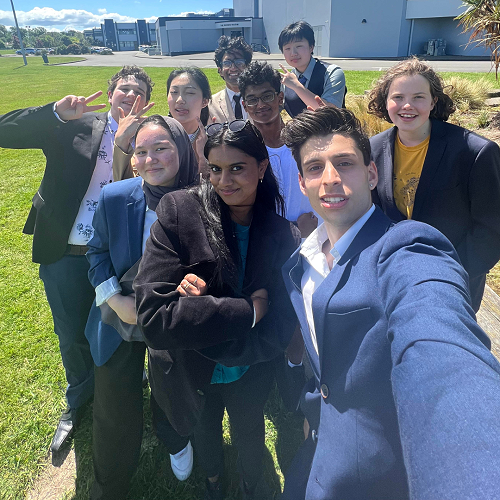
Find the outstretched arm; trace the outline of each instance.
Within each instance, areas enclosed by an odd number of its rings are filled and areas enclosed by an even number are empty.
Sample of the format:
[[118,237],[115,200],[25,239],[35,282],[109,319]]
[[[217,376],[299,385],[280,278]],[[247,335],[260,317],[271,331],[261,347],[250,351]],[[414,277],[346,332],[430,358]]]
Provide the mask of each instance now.
[[500,412],[500,366],[484,345],[485,335],[477,324],[469,302],[466,276],[449,241],[431,227],[403,222],[392,228],[393,235],[381,254],[378,265],[381,286],[379,291],[385,303],[393,366],[391,378],[405,465],[412,499],[437,498],[444,500],[488,499],[497,497],[500,478],[500,439],[498,431],[498,416]]

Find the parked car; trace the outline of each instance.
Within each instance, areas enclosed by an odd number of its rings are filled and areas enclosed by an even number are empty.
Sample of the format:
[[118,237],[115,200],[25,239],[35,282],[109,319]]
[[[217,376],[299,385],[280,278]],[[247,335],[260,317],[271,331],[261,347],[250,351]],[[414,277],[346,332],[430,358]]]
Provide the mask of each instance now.
[[[26,55],[34,55],[35,53],[35,49],[33,48],[25,48],[25,51]],[[22,51],[20,49],[16,51],[16,54],[20,55],[21,53],[22,55]]]

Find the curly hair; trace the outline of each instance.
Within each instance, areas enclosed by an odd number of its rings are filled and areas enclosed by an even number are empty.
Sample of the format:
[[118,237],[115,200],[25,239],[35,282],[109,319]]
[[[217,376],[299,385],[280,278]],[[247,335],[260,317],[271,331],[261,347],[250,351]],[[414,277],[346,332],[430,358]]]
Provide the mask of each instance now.
[[147,88],[146,93],[146,101],[149,102],[154,84],[148,74],[141,68],[137,66],[133,65],[125,65],[119,72],[112,76],[110,80],[108,80],[108,92],[113,93],[118,83],[118,81],[122,79],[127,80],[131,77],[134,77],[138,81],[142,81],[146,84]]
[[215,52],[214,60],[218,68],[222,68],[222,61],[227,51],[229,53],[237,51],[242,52],[246,65],[247,65],[252,61],[253,51],[251,47],[245,40],[243,37],[230,38],[230,37],[224,35],[219,38],[218,42],[218,46]]
[[431,97],[436,100],[435,107],[431,110],[430,117],[442,121],[447,121],[449,117],[456,109],[452,99],[444,92],[442,79],[426,62],[419,60],[416,56],[409,59],[401,61],[388,70],[376,83],[374,88],[369,93],[368,113],[372,114],[387,121],[387,122],[392,123],[387,110],[387,102],[390,86],[395,79],[404,76],[422,75],[429,82]]
[[300,152],[303,145],[311,138],[315,136],[325,136],[331,134],[338,134],[352,139],[363,156],[364,165],[369,165],[371,157],[371,147],[368,137],[362,127],[360,122],[351,111],[343,108],[329,107],[323,107],[313,111],[307,110],[302,112],[295,118],[287,123],[281,134],[282,139],[291,151],[301,175],[303,175]]
[[278,94],[281,90],[281,80],[280,73],[269,64],[261,61],[253,61],[240,75],[238,79],[238,86],[243,100],[245,100],[246,88],[251,85],[261,85],[266,82],[269,82]]

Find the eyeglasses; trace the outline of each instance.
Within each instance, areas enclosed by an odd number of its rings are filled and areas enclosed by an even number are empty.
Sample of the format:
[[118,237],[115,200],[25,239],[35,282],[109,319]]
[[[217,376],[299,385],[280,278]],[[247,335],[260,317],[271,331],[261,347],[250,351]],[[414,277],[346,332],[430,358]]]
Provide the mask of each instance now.
[[267,92],[262,95],[263,96],[257,97],[251,97],[244,99],[245,104],[248,106],[252,107],[257,105],[260,99],[263,103],[269,103],[274,101],[277,94],[276,92]]
[[239,69],[243,69],[246,67],[246,63],[244,59],[236,59],[232,60],[228,59],[222,62],[222,67],[228,69],[232,67],[234,65],[235,67]]
[[208,137],[210,137],[216,134],[221,130],[227,128],[232,132],[238,132],[244,129],[250,122],[248,120],[238,119],[230,122],[220,123],[214,123],[206,127],[206,133]]

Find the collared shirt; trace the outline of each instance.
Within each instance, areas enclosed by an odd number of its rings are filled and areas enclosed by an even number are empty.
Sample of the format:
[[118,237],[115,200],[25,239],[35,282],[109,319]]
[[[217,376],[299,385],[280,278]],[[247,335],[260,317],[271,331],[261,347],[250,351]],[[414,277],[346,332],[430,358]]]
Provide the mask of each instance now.
[[74,245],[86,245],[93,235],[92,219],[97,207],[100,192],[104,186],[113,181],[113,174],[112,165],[114,137],[118,127],[118,123],[113,118],[109,112],[99,148],[95,167],[93,171],[90,183],[80,205],[79,210],[68,238],[68,243]]
[[[323,92],[320,97],[325,101],[329,102],[341,108],[344,99],[345,87],[345,78],[343,70],[338,66],[334,64],[328,66],[320,61],[320,63],[325,65],[327,69],[324,78]],[[292,70],[299,78],[302,74],[307,80],[304,86],[308,88],[310,81],[316,62],[316,58],[312,57],[304,73],[300,73],[294,67]]]
[[[235,111],[235,102],[233,97],[236,95],[240,95],[240,93],[237,93],[233,91],[226,86],[226,90],[227,94],[232,106],[233,111],[233,115]],[[244,120],[248,119],[248,115],[245,109],[241,103],[242,115]]]
[[[315,349],[318,354],[318,350],[312,306],[312,302],[314,293],[331,271],[328,264],[326,257],[322,250],[324,244],[328,238],[325,224],[321,224],[302,244],[300,253],[304,258],[304,271],[301,282],[301,286],[307,320],[311,336]],[[350,227],[335,244],[330,251],[333,258],[333,264],[332,269],[338,263],[342,256],[351,244],[355,237],[375,210],[375,206],[372,204],[371,208]]]

